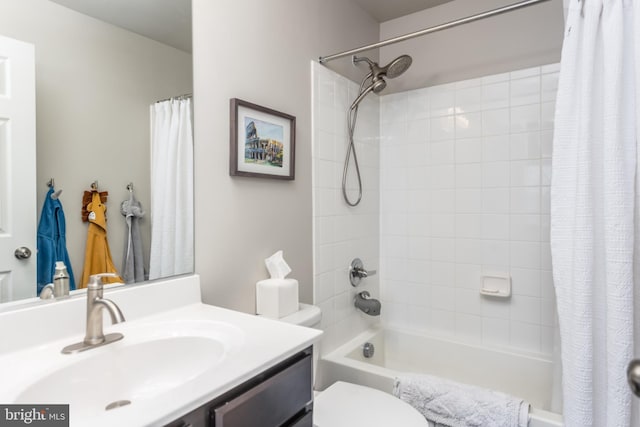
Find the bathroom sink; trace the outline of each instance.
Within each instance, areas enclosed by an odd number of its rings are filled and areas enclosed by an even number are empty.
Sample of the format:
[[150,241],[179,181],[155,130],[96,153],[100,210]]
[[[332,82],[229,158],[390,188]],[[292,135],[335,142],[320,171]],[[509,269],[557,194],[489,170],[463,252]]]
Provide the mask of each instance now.
[[81,353],[67,355],[57,354],[47,373],[29,384],[16,396],[16,403],[30,403],[39,402],[69,404],[73,420],[87,419],[98,414],[128,406],[135,406],[155,398],[160,395],[173,392],[220,365],[228,355],[241,346],[244,333],[238,328],[223,321],[186,321],[137,323],[132,322],[113,329],[124,334],[123,340]]
[[308,347],[320,336],[320,331],[296,326],[201,303],[200,279],[196,275],[175,278],[157,283],[109,290],[107,296],[118,305],[126,317],[126,321],[112,326],[105,318],[104,334],[121,333],[125,338],[102,346],[71,354],[63,354],[61,349],[83,340],[85,333],[86,299],[74,297],[53,303],[45,303],[0,313],[0,402],[7,404],[39,405],[69,404],[69,427],[157,426],[169,424]]
[[68,403],[88,414],[99,412],[115,402],[130,403],[152,398],[158,394],[166,392],[194,378],[221,360],[224,355],[224,345],[216,340],[199,337],[178,337],[152,341],[126,346],[91,357],[56,371],[31,385],[17,397],[17,401],[26,403],[50,401],[52,395],[60,403]]

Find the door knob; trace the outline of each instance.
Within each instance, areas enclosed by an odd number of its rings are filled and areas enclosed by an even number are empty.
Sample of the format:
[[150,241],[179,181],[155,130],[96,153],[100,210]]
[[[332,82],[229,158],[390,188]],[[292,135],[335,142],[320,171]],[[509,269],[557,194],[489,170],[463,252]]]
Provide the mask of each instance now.
[[14,254],[17,259],[26,259],[30,258],[32,253],[30,249],[26,247],[20,247],[15,250]]
[[640,397],[640,359],[635,359],[630,362],[627,371],[628,383],[633,393],[638,397]]

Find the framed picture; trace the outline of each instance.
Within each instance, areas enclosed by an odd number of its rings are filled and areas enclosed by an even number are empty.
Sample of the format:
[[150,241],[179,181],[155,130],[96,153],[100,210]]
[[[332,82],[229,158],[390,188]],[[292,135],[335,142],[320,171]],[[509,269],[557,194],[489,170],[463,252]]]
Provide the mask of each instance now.
[[241,100],[233,97],[230,101],[230,175],[279,179],[286,180],[294,180],[295,174],[295,117],[287,114]]

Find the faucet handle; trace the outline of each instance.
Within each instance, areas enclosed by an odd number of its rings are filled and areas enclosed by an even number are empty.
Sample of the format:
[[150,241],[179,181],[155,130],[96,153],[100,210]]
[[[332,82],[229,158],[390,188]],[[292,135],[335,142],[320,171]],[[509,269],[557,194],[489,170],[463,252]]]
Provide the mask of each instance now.
[[350,265],[349,270],[349,277],[351,285],[355,287],[359,285],[360,281],[364,278],[366,278],[375,274],[376,274],[376,270],[372,270],[368,271],[364,268],[364,265],[361,259],[355,258]]
[[52,283],[49,283],[43,287],[39,295],[40,299],[54,299],[54,287]]
[[88,285],[87,286],[88,289],[101,289],[103,286],[102,278],[105,277],[119,277],[117,274],[113,273],[98,273],[100,274],[95,274],[90,276]]

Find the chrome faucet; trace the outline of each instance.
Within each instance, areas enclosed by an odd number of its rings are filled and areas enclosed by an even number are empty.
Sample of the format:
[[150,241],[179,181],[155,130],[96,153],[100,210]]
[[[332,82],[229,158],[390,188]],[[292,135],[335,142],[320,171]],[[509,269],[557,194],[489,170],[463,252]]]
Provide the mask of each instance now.
[[91,275],[87,287],[87,312],[86,333],[83,341],[65,347],[62,351],[63,354],[67,354],[81,352],[93,348],[105,345],[119,340],[123,338],[122,333],[112,333],[105,336],[103,332],[103,320],[102,313],[104,309],[109,312],[113,324],[124,322],[125,318],[118,306],[113,301],[103,298],[103,288],[102,277],[118,277],[115,273],[103,273],[101,274]]

